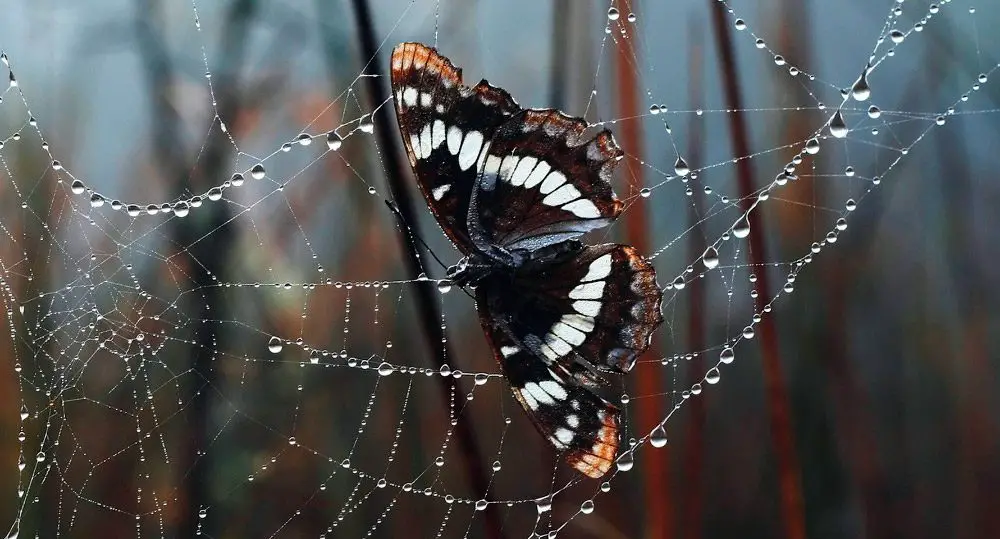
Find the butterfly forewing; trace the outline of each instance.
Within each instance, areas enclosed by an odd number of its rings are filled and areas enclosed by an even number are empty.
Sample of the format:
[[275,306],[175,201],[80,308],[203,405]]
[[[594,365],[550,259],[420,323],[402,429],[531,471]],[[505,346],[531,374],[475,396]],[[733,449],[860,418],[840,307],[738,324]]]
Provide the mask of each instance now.
[[391,82],[397,118],[405,149],[423,195],[442,228],[459,249],[468,254],[472,249],[467,226],[469,201],[485,151],[498,126],[521,109],[506,91],[489,85],[485,80],[471,89],[463,85],[461,70],[433,49],[417,43],[402,43],[393,50],[391,64]]
[[610,183],[614,167],[623,154],[608,131],[604,130],[588,137],[588,126],[582,119],[570,117],[556,110],[526,110],[509,118],[495,133],[485,157],[478,188],[473,194],[473,207],[470,222],[474,238],[484,245],[495,244],[510,250],[522,249],[531,250],[577,237],[593,229],[605,226],[621,212],[622,204],[614,195]]

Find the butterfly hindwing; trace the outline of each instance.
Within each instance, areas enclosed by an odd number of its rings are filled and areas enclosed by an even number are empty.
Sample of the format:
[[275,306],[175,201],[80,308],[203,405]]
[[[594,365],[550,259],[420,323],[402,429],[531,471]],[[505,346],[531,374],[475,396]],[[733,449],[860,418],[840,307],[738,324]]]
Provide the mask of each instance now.
[[460,250],[467,254],[472,250],[467,227],[469,201],[483,156],[496,129],[509,117],[522,110],[508,93],[483,81],[471,88],[464,86],[461,71],[433,49],[417,43],[402,43],[393,50],[391,62],[391,83],[398,123],[405,149],[423,195],[442,228]]
[[[505,319],[519,339],[530,347],[537,349],[545,361],[568,364],[579,363],[588,369],[594,368],[619,373],[629,372],[638,356],[648,347],[654,330],[662,321],[660,310],[662,293],[657,284],[653,267],[630,246],[606,244],[584,247],[560,259],[540,264],[527,264],[510,283],[493,284],[488,280],[484,283],[493,315]],[[584,370],[570,368],[584,384],[589,381]]]
[[[651,265],[629,246],[609,244],[582,247],[538,264],[528,263],[512,278],[486,278],[477,286],[477,304],[484,329],[516,397],[541,432],[557,449],[567,452],[567,460],[578,470],[591,477],[599,477],[605,473],[616,455],[619,418],[617,409],[597,394],[596,390],[608,387],[601,372],[622,373],[630,370],[638,357],[648,346],[653,332],[662,321],[660,306],[662,296]],[[571,423],[579,426],[566,430]]]
[[469,218],[473,233],[481,248],[492,243],[510,250],[531,250],[577,237],[591,230],[605,226],[619,214],[623,205],[614,195],[610,182],[614,167],[623,155],[609,131],[603,130],[588,138],[588,125],[582,119],[570,117],[556,110],[536,110],[528,109],[510,117],[497,131],[492,138],[473,197],[473,208]]
[[548,365],[525,345],[517,341],[489,315],[481,312],[481,318],[487,338],[516,398],[541,434],[559,451],[563,453],[569,465],[590,478],[599,478],[609,471],[618,450],[620,413],[618,408],[588,388],[577,383],[554,365]]

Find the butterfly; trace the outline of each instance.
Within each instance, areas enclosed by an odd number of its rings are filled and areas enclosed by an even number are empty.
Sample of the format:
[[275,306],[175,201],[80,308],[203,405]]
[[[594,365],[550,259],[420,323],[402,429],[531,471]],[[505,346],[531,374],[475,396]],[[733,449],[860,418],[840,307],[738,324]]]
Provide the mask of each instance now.
[[604,375],[628,373],[663,319],[660,310],[662,295],[652,265],[629,245],[584,245],[579,239],[583,234],[610,224],[624,208],[610,186],[613,170],[624,155],[607,129],[588,137],[588,123],[553,109],[522,109],[507,91],[483,81],[472,87],[464,86],[461,71],[434,49],[418,43],[403,43],[394,48],[391,58],[391,84],[400,134],[420,189],[443,231],[465,256],[447,271],[453,283],[474,289],[481,326],[514,395],[536,427],[575,470],[594,479],[609,472],[619,449],[621,411],[599,393],[610,386]]

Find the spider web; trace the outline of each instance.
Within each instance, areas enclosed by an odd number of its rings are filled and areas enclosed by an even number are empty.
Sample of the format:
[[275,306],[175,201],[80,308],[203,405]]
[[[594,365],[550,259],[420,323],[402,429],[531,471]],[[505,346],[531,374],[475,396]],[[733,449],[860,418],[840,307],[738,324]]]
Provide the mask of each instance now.
[[[467,52],[469,17],[523,24],[544,37],[546,12],[528,2],[514,9],[417,0],[381,3],[379,66],[356,63],[347,7],[180,3],[89,28],[134,31],[135,54],[101,60],[112,77],[96,80],[30,50],[24,35],[2,44],[9,85],[0,95],[0,190],[2,197],[0,274],[7,332],[3,406],[13,428],[0,436],[9,536],[87,536],[97,526],[111,536],[166,537],[187,529],[209,536],[483,536],[498,521],[507,536],[551,536],[600,521],[603,506],[620,506],[642,489],[644,470],[666,453],[674,419],[743,361],[757,362],[757,345],[767,320],[810,275],[810,263],[837,256],[840,239],[872,233],[862,211],[888,185],[910,181],[910,159],[933,148],[941,128],[993,117],[983,97],[998,66],[986,52],[997,50],[983,30],[1000,16],[995,6],[961,2],[857,2],[843,9],[817,4],[814,61],[801,63],[767,10],[745,2],[721,2],[738,63],[743,106],[732,108],[708,51],[712,3],[603,3],[573,8],[570,31],[586,51],[563,108],[615,133],[627,151],[615,188],[627,205],[621,220],[594,239],[638,242],[653,262],[664,290],[664,323],[652,352],[616,385],[628,428],[615,470],[601,481],[584,480],[567,470],[524,417],[487,350],[469,297],[440,286],[441,325],[452,363],[439,368],[420,331],[417,288],[445,275],[431,260],[423,260],[428,276],[412,279],[404,267],[384,176],[397,157],[378,144],[373,116],[392,104],[370,102],[365,84],[384,71],[390,48],[400,41],[425,40],[465,69],[469,81],[483,75],[518,97],[523,106],[547,106],[537,83],[558,65],[545,66],[486,27],[482,58]],[[420,207],[422,235],[446,264],[458,257]],[[933,52],[935,32],[957,32],[960,60]],[[636,80],[642,110],[624,113],[619,100],[627,77]],[[729,136],[735,118],[745,121],[750,140],[745,152]],[[699,337],[688,327],[695,312],[705,320]],[[490,491],[476,491],[475,469],[485,474]],[[474,453],[458,434],[463,427],[474,433]],[[142,103],[140,85],[162,85]],[[747,191],[738,179],[749,174],[758,179]],[[647,227],[644,239],[636,239],[632,223]],[[640,129],[638,147],[623,131]]]

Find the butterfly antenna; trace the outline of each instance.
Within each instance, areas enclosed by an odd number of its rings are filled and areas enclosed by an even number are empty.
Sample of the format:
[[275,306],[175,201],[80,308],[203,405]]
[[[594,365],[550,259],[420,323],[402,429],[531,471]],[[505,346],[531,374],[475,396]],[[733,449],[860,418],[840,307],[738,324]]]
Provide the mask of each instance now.
[[[411,240],[416,238],[438,264],[443,268],[447,268],[448,266],[442,262],[424,240],[418,235],[414,234],[412,230],[408,225],[404,217],[396,205],[391,201],[385,198],[384,202],[397,218],[401,226],[405,229]],[[426,272],[418,252],[418,261],[421,266],[421,271]]]

